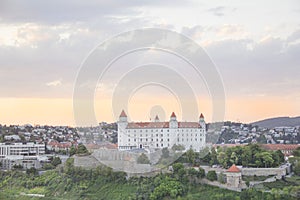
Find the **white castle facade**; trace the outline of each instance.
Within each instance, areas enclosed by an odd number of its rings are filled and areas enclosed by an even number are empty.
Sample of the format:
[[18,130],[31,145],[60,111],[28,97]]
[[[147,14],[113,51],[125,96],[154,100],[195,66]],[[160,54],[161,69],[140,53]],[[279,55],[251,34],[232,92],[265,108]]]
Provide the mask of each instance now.
[[154,122],[128,122],[127,116],[123,109],[119,117],[118,126],[118,150],[128,150],[140,148],[151,149],[168,148],[172,148],[174,144],[183,146],[185,150],[192,149],[198,152],[204,148],[206,144],[206,126],[203,114],[200,115],[198,122],[178,122],[174,111],[171,116],[169,121],[165,122],[160,122],[157,115]]

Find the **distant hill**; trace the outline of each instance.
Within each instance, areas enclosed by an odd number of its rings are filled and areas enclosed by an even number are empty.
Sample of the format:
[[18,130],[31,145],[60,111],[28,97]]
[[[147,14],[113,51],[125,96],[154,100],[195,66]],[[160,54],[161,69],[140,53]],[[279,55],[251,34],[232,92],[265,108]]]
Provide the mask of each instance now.
[[300,126],[300,116],[298,117],[292,117],[294,118],[288,117],[283,117],[271,118],[255,122],[251,123],[253,125],[257,125],[261,127],[270,128],[278,127],[283,126]]

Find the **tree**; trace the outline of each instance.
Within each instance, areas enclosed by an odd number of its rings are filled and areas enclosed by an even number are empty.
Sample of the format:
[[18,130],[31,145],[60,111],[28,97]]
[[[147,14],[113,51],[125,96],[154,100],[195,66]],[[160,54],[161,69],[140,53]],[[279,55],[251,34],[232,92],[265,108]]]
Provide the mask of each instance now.
[[87,147],[86,149],[85,145],[81,144],[79,144],[77,148],[76,154],[87,154],[88,152]]
[[70,156],[77,154],[76,153],[76,149],[74,145],[72,145],[69,152]]
[[58,157],[54,157],[51,162],[52,165],[56,167],[58,165],[62,163],[61,159]]
[[139,164],[150,164],[150,160],[149,160],[148,156],[143,153],[138,157],[137,162]]
[[176,163],[172,165],[173,169],[174,178],[175,176],[178,180],[183,181],[184,178],[186,174],[186,171],[183,164],[181,163]]
[[225,168],[227,167],[227,161],[226,154],[225,153],[221,151],[218,155],[217,158],[219,163]]
[[300,162],[298,162],[294,165],[293,169],[294,173],[299,176],[300,176]]
[[216,171],[212,170],[214,171],[208,171],[207,175],[207,179],[211,181],[216,181],[217,180],[217,176]]
[[218,180],[219,182],[223,184],[226,183],[226,175],[225,174],[221,172],[219,175]]
[[271,153],[272,155],[273,161],[274,159],[273,165],[274,167],[278,166],[282,163],[284,162],[284,154],[279,150],[276,151]]
[[26,169],[26,174],[31,175],[36,175],[37,173],[37,169],[33,167],[32,167],[28,169]]
[[194,149],[190,149],[186,152],[187,160],[189,163],[194,165],[195,163],[195,158],[196,156],[194,151],[192,150]]
[[297,148],[297,149],[293,151],[293,155],[296,157],[300,157],[300,147]]
[[246,167],[250,166],[249,165],[252,161],[252,154],[251,150],[249,146],[247,146],[243,148],[243,151],[241,156],[242,162],[241,164]]
[[169,152],[168,148],[163,148],[162,151],[162,158],[168,158],[169,156]]
[[182,163],[176,163],[172,165],[173,171],[175,173],[179,173],[177,172],[181,169],[184,169],[184,167]]
[[237,164],[238,162],[238,157],[236,153],[237,152],[232,152],[230,158],[230,162],[233,164]]
[[210,165],[218,164],[217,153],[214,147],[213,149],[212,147],[211,152],[211,156]]
[[272,166],[272,165],[274,161],[270,152],[263,152],[259,154],[259,156],[261,160],[265,167],[269,167]]
[[162,180],[161,181],[159,185],[155,188],[150,196],[150,200],[158,200],[163,199],[166,197],[171,197],[167,199],[176,199],[176,197],[183,194],[184,190],[183,186],[182,185],[179,181],[174,180],[167,177]]
[[203,168],[199,167],[198,170],[198,178],[204,178],[205,176],[205,170]]
[[172,150],[175,151],[181,151],[185,150],[185,147],[182,145],[181,145],[177,144],[179,145],[175,144],[172,146]]

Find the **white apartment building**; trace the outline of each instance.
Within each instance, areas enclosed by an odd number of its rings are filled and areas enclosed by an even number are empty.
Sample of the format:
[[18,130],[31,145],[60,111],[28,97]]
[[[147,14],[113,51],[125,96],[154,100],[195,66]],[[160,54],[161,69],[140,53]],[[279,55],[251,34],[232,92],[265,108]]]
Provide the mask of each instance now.
[[160,122],[157,115],[154,122],[128,122],[126,114],[123,109],[119,117],[118,126],[118,150],[128,150],[140,148],[151,149],[166,148],[171,148],[174,144],[178,145],[182,145],[186,150],[191,149],[198,152],[204,148],[206,144],[206,126],[203,114],[200,115],[198,122],[178,122],[175,113],[173,112],[170,117],[170,120],[166,122]]
[[45,145],[43,144],[27,143],[0,143],[0,161],[2,164],[2,168],[5,169],[12,169],[14,165],[20,165],[25,169],[32,168],[30,167],[40,168],[41,166],[40,162],[41,160],[45,160],[47,159],[43,156],[45,153]]

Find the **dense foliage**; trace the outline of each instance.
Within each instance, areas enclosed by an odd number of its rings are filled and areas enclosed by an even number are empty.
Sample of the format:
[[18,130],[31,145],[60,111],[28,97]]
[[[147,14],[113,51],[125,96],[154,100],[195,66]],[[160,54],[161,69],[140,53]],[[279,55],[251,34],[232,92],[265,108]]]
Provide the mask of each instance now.
[[[128,178],[125,172],[114,172],[110,167],[100,166],[94,169],[85,169],[74,167],[72,157],[66,162],[64,167],[59,167],[55,170],[51,170],[39,175],[32,169],[28,170],[28,174],[16,170],[5,172],[0,172],[0,199],[33,199],[21,193],[30,194],[42,194],[46,196],[41,199],[129,199],[134,200],[145,199],[198,199],[214,200],[223,199],[259,199],[254,196],[263,194],[266,199],[297,199],[285,194],[284,198],[277,190],[267,193],[262,193],[255,190],[248,190],[245,192],[239,193],[226,190],[201,184],[200,180],[205,176],[204,169],[187,168],[181,163],[173,164],[173,173],[169,173],[159,174],[153,177],[134,177]],[[294,189],[286,190],[292,193]]]
[[300,147],[299,147],[293,152],[293,156],[295,156],[289,159],[289,160],[293,165],[293,170],[296,175],[300,176]]
[[210,165],[218,164],[225,168],[229,168],[232,164],[241,165],[245,167],[277,167],[284,162],[284,156],[281,151],[269,151],[262,149],[259,145],[255,144],[252,144],[244,146],[238,146],[227,148],[222,148],[220,147],[216,149],[213,148],[210,153],[208,153],[204,158],[200,158],[204,161],[209,162]]
[[85,155],[89,153],[86,147],[84,146],[86,145],[80,144],[79,143],[77,147],[73,146],[71,147],[69,152],[70,156],[74,155],[75,154]]
[[137,161],[137,163],[142,164],[150,164],[150,161],[146,154],[142,153],[138,158]]

